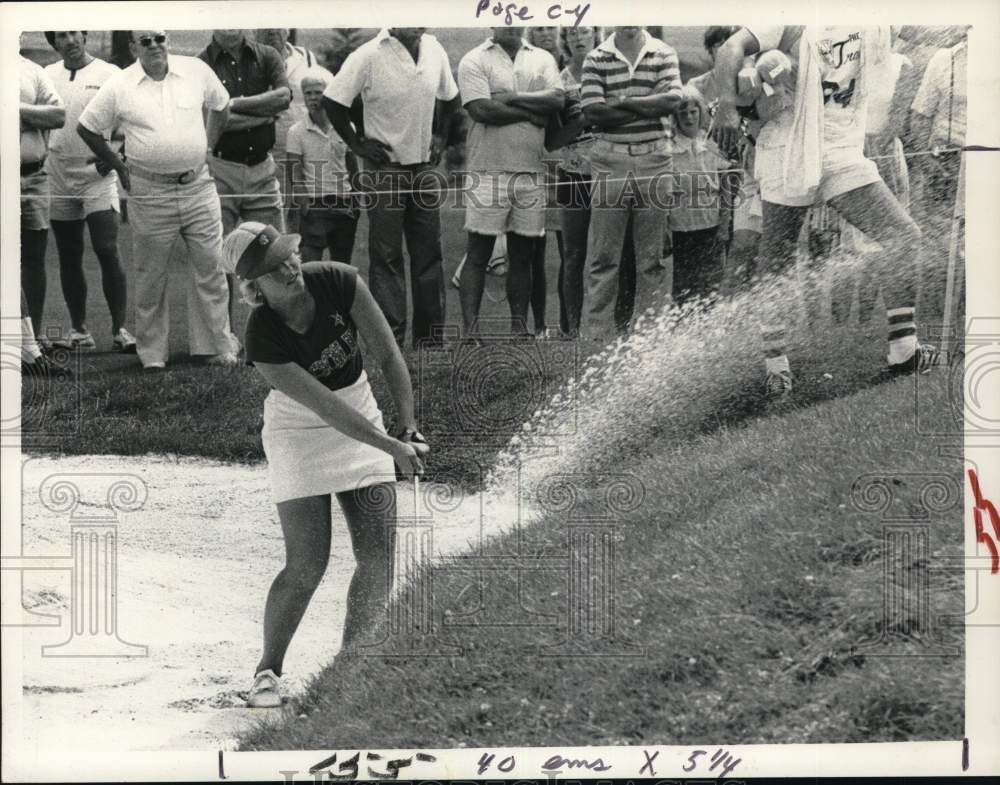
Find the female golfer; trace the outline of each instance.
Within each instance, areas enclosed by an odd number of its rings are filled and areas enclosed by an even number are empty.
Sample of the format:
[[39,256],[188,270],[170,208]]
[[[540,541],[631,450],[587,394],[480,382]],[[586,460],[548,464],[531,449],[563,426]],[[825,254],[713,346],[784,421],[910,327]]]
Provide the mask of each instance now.
[[[393,575],[388,546],[389,528],[395,521],[395,464],[405,476],[420,475],[428,448],[415,427],[410,377],[390,329],[368,289],[352,266],[333,262],[300,263],[298,234],[281,234],[272,226],[246,221],[225,238],[224,255],[227,266],[237,276],[245,301],[253,306],[246,328],[246,357],[272,387],[264,406],[263,444],[286,549],[286,564],[271,586],[265,607],[263,651],[247,701],[250,707],[274,707],[281,704],[280,681],[284,654],[327,565],[331,539],[331,494],[335,494],[346,519],[357,564],[349,588],[342,648],[350,651],[384,606]],[[387,434],[365,372],[359,345],[359,333],[385,375],[402,426],[395,439]]]

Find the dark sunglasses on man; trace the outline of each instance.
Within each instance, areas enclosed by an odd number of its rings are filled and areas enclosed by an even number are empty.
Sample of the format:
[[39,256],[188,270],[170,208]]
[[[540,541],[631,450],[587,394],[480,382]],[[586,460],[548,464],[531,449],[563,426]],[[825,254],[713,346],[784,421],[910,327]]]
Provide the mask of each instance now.
[[167,38],[166,34],[162,34],[162,33],[151,36],[143,36],[138,39],[138,43],[144,48],[148,48],[152,46],[154,42],[159,45],[165,44]]

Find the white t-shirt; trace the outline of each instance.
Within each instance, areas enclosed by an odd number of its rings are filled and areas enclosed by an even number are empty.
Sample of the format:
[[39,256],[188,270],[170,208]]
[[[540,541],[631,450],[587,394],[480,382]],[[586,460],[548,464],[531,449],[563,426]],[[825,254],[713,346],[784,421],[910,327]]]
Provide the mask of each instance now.
[[[54,87],[50,78],[42,67],[22,56],[19,56],[19,78],[20,102],[25,104],[62,106],[63,102]],[[27,126],[22,122],[20,128],[20,160],[22,164],[39,162],[45,159],[50,131]]]
[[912,66],[911,60],[901,53],[891,53],[888,58],[883,69],[879,72],[879,77],[873,81],[868,91],[867,120],[867,133],[871,135],[882,133],[888,124],[890,113],[895,92],[903,68]]
[[931,143],[939,145],[964,145],[966,132],[967,92],[966,78],[967,68],[967,44],[963,42],[949,49],[941,49],[931,57],[912,105],[912,110],[933,120]]
[[[823,113],[824,143],[825,147],[864,147],[866,108],[857,91],[861,73],[862,42],[863,30],[860,26],[847,26],[824,26],[813,28],[818,52],[824,102]],[[797,66],[800,40],[804,30],[803,26],[762,26],[746,28],[757,38],[761,52],[777,49],[788,55]],[[795,107],[790,107],[765,125],[761,133],[761,143],[766,144],[776,134],[783,135],[791,126]]]
[[138,61],[107,80],[86,107],[80,117],[80,124],[94,133],[102,133],[116,126],[125,131],[127,158],[148,171],[172,174],[198,168],[206,162],[207,142],[203,108],[221,112],[228,104],[231,97],[212,69],[199,58],[171,54],[168,61],[169,71],[163,80],[157,81],[147,75]]
[[[119,67],[95,57],[91,62],[81,69],[71,70],[61,61],[49,65],[45,69],[66,105],[66,122],[62,128],[53,130],[50,137],[50,154],[63,159],[89,159],[93,153],[76,131],[77,124],[82,113],[88,104],[96,95],[102,85],[110,78],[120,72]],[[110,140],[110,132],[104,132],[105,140]]]
[[316,198],[328,195],[345,195],[351,190],[347,177],[346,157],[347,145],[332,127],[328,131],[315,124],[307,113],[304,119],[293,124],[287,133],[287,153],[303,156],[303,171],[294,173],[292,185],[295,195],[304,194]]
[[434,36],[425,33],[421,36],[417,62],[402,43],[383,29],[378,36],[360,47],[349,55],[325,92],[325,96],[344,106],[350,106],[358,95],[362,96],[365,135],[391,146],[391,160],[406,165],[423,163],[429,161],[436,100],[451,101],[459,92],[452,73],[447,53]]
[[[463,105],[482,99],[490,99],[495,92],[532,91],[563,88],[556,61],[550,53],[523,41],[513,60],[502,47],[490,38],[466,54],[459,63],[458,82]],[[468,169],[480,172],[544,172],[544,129],[526,121],[501,125],[489,125],[470,120],[466,144]]]

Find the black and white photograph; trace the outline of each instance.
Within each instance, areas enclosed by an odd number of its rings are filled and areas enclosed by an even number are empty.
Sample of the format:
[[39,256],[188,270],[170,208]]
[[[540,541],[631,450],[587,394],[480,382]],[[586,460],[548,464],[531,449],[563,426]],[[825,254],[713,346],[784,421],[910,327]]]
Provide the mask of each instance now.
[[[0,7],[3,73],[19,76],[19,140],[15,146],[13,78],[2,96],[2,581],[3,777],[5,781],[536,779],[997,775],[1000,620],[1000,225],[996,186],[1000,173],[1000,9],[974,0],[917,8],[901,4],[673,2],[294,2],[20,3]],[[20,152],[20,192],[13,188],[14,149]]]

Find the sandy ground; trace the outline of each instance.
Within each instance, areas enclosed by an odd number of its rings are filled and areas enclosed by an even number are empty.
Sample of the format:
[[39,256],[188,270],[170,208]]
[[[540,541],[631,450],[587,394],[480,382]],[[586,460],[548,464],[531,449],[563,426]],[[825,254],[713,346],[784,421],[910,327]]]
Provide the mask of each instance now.
[[[118,516],[118,638],[128,643],[149,647],[146,656],[74,657],[43,655],[42,646],[64,643],[70,636],[71,581],[68,569],[5,573],[5,579],[22,574],[24,605],[36,612],[58,615],[60,626],[20,627],[23,664],[21,715],[24,754],[56,749],[121,750],[206,749],[231,748],[234,734],[262,713],[244,708],[240,693],[246,690],[259,654],[263,604],[270,582],[283,563],[283,544],[274,506],[270,502],[265,468],[156,457],[86,456],[24,459],[22,478],[22,552],[29,557],[67,557],[70,553],[70,515],[51,512],[39,502],[39,487],[55,473],[72,473],[84,496],[74,515],[98,511],[108,484],[105,474],[126,472],[141,476],[149,491],[143,509]],[[329,567],[286,657],[286,684],[292,696],[338,651],[348,581],[354,564],[346,528],[335,505],[332,551]],[[433,520],[434,550],[443,554],[463,547],[478,536],[476,515],[454,514]]]

